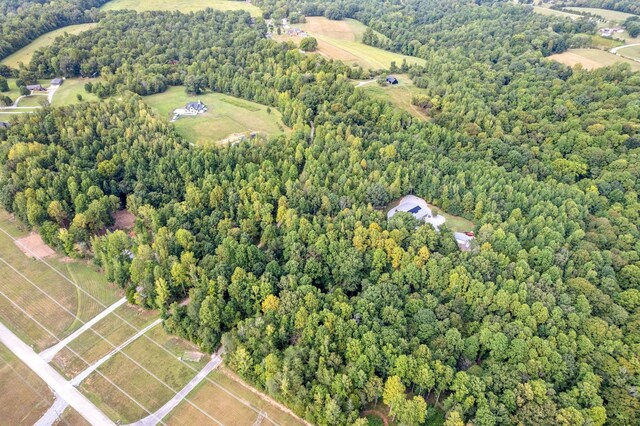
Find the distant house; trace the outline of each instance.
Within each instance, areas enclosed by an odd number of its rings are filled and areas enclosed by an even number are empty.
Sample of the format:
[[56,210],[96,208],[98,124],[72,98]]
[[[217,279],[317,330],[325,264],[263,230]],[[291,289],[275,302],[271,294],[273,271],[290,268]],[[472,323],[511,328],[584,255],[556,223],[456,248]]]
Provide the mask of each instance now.
[[455,231],[454,236],[458,245],[461,250],[466,251],[470,251],[472,242],[475,238],[472,233],[468,233],[456,232]]
[[393,84],[398,84],[398,81],[396,77],[394,76],[389,75],[386,79],[387,83],[390,84],[395,85]]
[[54,86],[58,86],[62,85],[63,81],[63,79],[61,78],[53,78],[55,79],[51,80],[51,85]]
[[391,219],[396,213],[400,212],[404,212],[412,214],[417,220],[422,221],[426,218],[430,218],[432,215],[431,209],[425,205],[421,205],[417,202],[413,200],[403,202],[399,205],[389,211],[387,215],[388,219]]
[[6,129],[10,128],[10,124],[6,122],[1,122],[0,120],[0,128],[2,128]]
[[47,89],[44,89],[40,84],[37,84],[33,85],[27,85],[26,88],[30,91],[44,91]]
[[196,101],[198,102],[188,102],[185,108],[185,112],[191,114],[197,114],[206,112],[208,110],[205,104],[200,101]]

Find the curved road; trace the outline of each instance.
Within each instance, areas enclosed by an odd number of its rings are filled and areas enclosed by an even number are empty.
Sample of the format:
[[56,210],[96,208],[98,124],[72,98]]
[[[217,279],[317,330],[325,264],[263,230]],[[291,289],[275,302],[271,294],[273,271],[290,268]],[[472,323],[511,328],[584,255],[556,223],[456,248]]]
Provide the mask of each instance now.
[[27,345],[8,329],[4,324],[0,323],[0,342],[3,344],[42,379],[54,392],[67,402],[92,425],[115,425],[112,421],[87,398],[83,395],[58,373]]

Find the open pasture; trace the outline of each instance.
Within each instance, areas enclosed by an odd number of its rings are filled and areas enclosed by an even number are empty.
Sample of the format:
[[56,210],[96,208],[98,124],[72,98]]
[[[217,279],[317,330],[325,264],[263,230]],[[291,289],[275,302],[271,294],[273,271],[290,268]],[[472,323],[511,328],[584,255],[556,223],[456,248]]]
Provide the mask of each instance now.
[[163,11],[169,11],[192,12],[211,8],[222,11],[229,11],[246,10],[253,16],[262,16],[261,10],[247,1],[219,0],[146,0],[142,1],[136,0],[112,0],[101,7],[101,11],[129,9],[140,12],[156,10]]
[[638,71],[640,70],[640,63],[634,61],[605,51],[593,49],[571,49],[563,53],[549,56],[549,59],[555,60],[559,62],[572,67],[577,64],[581,64],[584,69],[591,70],[613,65],[620,62],[629,64],[633,70]]

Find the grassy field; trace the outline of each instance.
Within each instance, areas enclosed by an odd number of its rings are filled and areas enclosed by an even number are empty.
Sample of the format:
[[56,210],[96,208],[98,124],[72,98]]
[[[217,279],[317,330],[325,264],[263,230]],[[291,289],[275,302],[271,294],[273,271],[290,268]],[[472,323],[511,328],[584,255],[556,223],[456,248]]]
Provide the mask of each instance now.
[[40,36],[28,45],[9,56],[3,59],[0,63],[7,65],[16,69],[20,63],[28,64],[34,52],[39,49],[47,46],[53,43],[56,38],[66,33],[75,35],[92,28],[98,24],[92,23],[85,24],[73,25],[55,30]]
[[43,105],[43,101],[46,104],[48,98],[46,92],[42,92],[42,93],[24,97],[19,101],[18,106],[21,107],[39,107]]
[[373,96],[380,99],[389,101],[397,107],[405,110],[415,117],[424,120],[430,119],[423,109],[416,106],[411,103],[413,96],[425,92],[424,90],[416,87],[407,75],[396,75],[399,82],[397,85],[380,86],[375,82],[361,86],[362,89]]
[[52,393],[44,382],[24,364],[20,361],[4,346],[0,344],[0,390],[0,417],[2,424],[13,425],[34,424],[50,406],[54,399]]
[[624,22],[628,18],[636,15],[628,13],[611,10],[595,8],[581,7],[566,7],[565,10],[571,10],[581,12],[589,13],[600,16],[608,21],[612,21],[620,23]]
[[83,101],[96,101],[100,99],[97,96],[91,93],[85,92],[84,85],[90,81],[96,81],[96,79],[86,79],[78,78],[76,79],[66,79],[60,87],[55,93],[53,98],[52,105],[56,107],[76,104],[81,102],[77,97],[78,94],[82,95]]
[[[176,391],[181,390],[197,373],[178,359],[186,350],[195,350],[194,346],[174,336],[168,335],[160,325],[145,334],[171,352],[171,355],[142,336],[100,367],[99,371],[107,377],[145,408],[144,410],[102,376],[96,372],[91,375],[80,385],[80,389],[109,416],[115,421],[130,423],[148,415],[147,411],[154,412],[167,402],[176,393],[161,383],[163,382]],[[161,382],[145,371],[122,353],[126,354],[161,380]],[[198,371],[207,361],[206,357],[199,363],[191,363]]]
[[431,209],[434,215],[442,215],[445,219],[445,226],[450,230],[454,232],[466,232],[474,230],[475,226],[472,222],[462,217],[452,215],[444,211],[438,207],[431,204],[427,203]]
[[[318,40],[318,53],[330,58],[339,60],[349,65],[358,64],[364,68],[377,69],[387,69],[393,60],[400,66],[404,58],[409,63],[425,64],[425,60],[409,56],[403,55],[366,45],[361,42],[366,26],[360,22],[350,19],[339,21],[335,21],[322,17],[308,17],[305,24],[296,25]],[[298,44],[302,38],[283,35],[275,38],[280,41],[292,41]]]
[[135,307],[125,305],[118,308],[91,328],[79,336],[66,347],[59,352],[52,361],[52,365],[68,379],[72,379],[88,367],[88,363],[95,362],[134,335],[136,331],[129,324],[141,329],[151,323],[158,316],[156,311],[145,311]]
[[[263,418],[260,424],[265,426],[277,424],[284,426],[302,425],[297,419],[264,400],[244,386],[225,375],[221,370],[228,371],[222,367],[212,372],[208,377],[211,381],[222,386],[233,394],[231,395],[209,381],[204,381],[189,394],[189,399],[205,412],[227,426],[252,426],[257,419],[261,410],[269,417]],[[165,421],[170,425],[197,424],[210,424],[211,420],[190,404],[183,402],[166,417]],[[249,403],[254,409],[237,400],[234,395]],[[267,419],[273,419],[273,422]]]
[[149,96],[142,98],[161,116],[171,120],[175,108],[183,108],[187,102],[201,100],[209,108],[206,113],[195,116],[184,116],[174,123],[177,130],[182,136],[193,143],[202,144],[219,143],[224,139],[234,134],[256,132],[261,132],[273,136],[282,134],[286,129],[281,120],[281,114],[272,107],[271,113],[267,113],[267,107],[263,105],[217,93],[210,93],[198,96],[190,96],[186,94],[183,87],[171,87],[166,92]]
[[633,70],[640,71],[640,63],[613,54],[606,51],[591,49],[571,49],[566,52],[550,56],[549,59],[555,60],[569,66],[573,66],[579,63],[582,64],[583,68],[590,70],[612,65],[620,62],[629,64]]
[[[28,344],[33,345],[36,350],[41,350],[56,342],[54,338],[34,322],[29,315],[44,325],[58,338],[64,337],[82,325],[75,316],[68,313],[65,309],[77,315],[83,321],[88,320],[104,309],[96,301],[92,300],[46,265],[24,254],[5,233],[0,232],[0,290],[6,295],[0,297],[0,320]],[[47,258],[47,262],[66,275],[77,284],[105,304],[113,303],[118,297],[114,288],[106,283],[104,276],[81,262],[69,262],[57,256]],[[5,211],[0,211],[0,227],[16,238],[28,235],[13,222]],[[66,309],[61,307],[34,287],[28,280],[34,283]],[[9,301],[9,299],[18,304],[27,314],[23,313]],[[24,278],[1,260],[5,261],[22,274]]]
[[627,47],[618,51],[618,53],[627,57],[632,58],[639,60],[640,60],[640,46],[630,46],[632,47]]
[[548,8],[549,7],[539,6],[534,6],[534,12],[537,13],[548,16],[555,16],[566,17],[570,18],[577,19],[581,17],[580,15],[570,13],[556,10]]
[[605,49],[609,50],[615,47],[623,45],[624,44],[621,40],[605,37],[598,35],[591,35],[592,42],[591,43],[591,47],[598,49]]
[[148,0],[141,1],[139,0],[112,0],[100,8],[103,10],[114,10],[129,9],[139,11],[161,10],[172,11],[191,12],[211,8],[223,11],[229,11],[246,10],[253,16],[262,16],[261,10],[257,7],[245,1],[221,0]]

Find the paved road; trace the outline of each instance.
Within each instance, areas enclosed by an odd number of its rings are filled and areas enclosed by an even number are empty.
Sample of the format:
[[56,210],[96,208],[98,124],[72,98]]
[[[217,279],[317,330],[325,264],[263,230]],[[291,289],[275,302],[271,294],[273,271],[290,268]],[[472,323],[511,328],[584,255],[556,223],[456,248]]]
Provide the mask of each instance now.
[[32,370],[58,395],[66,401],[70,405],[92,425],[115,425],[110,419],[88,399],[83,395],[41,358],[27,345],[8,329],[4,324],[0,323],[0,341],[13,353]]
[[93,326],[116,309],[126,303],[126,298],[123,298],[110,306],[86,323],[80,328],[67,337],[56,344],[40,353],[40,357],[47,362],[49,362],[54,358],[57,353],[83,333]]
[[[211,359],[195,377],[169,401],[157,411],[146,417],[127,426],[155,426],[179,404],[195,387],[207,377],[209,373],[219,366],[222,360],[218,354],[214,354]],[[218,422],[221,426],[223,424]]]

